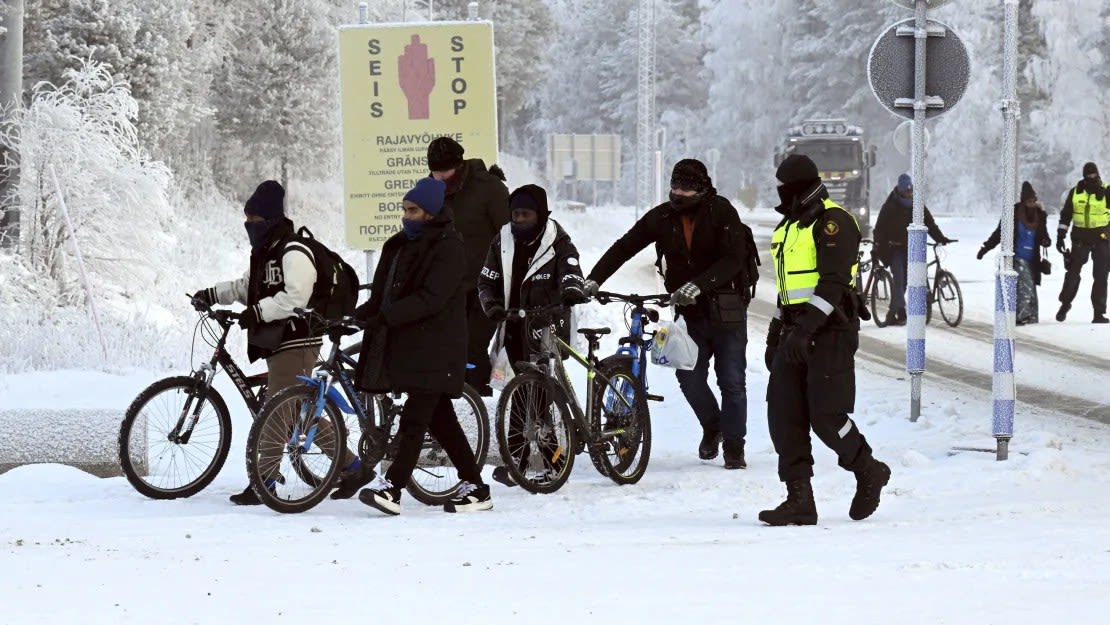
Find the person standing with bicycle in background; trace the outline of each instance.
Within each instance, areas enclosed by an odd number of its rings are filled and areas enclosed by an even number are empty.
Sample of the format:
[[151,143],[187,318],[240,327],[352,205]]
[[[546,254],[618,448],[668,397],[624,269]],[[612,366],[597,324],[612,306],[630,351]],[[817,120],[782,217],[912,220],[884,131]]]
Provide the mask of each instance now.
[[[747,308],[750,298],[749,284],[737,284],[748,257],[757,254],[743,232],[743,226],[736,210],[729,201],[717,194],[704,164],[694,159],[683,159],[673,167],[670,200],[650,210],[624,235],[609,248],[593,268],[586,282],[586,295],[595,296],[599,287],[626,262],[650,244],[655,244],[659,259],[659,268],[677,314],[685,318],[689,334],[698,346],[699,353],[696,367],[691,371],[677,370],[676,375],[681,389],[703,428],[697,455],[704,460],[717,458],[723,437],[725,469],[746,468],[744,451],[747,426],[746,383]],[[714,361],[721,398],[720,405],[707,384],[710,359]]]
[[[499,324],[491,354],[497,354],[503,346],[515,371],[517,362],[525,361],[540,349],[538,337],[528,335],[527,322],[519,318],[507,318],[506,311],[510,309],[543,307],[561,303],[567,307],[587,302],[578,252],[569,235],[550,215],[546,191],[537,185],[525,185],[513,191],[509,198],[511,222],[502,227],[500,234],[491,242],[478,285],[479,298],[486,315],[493,321]],[[516,446],[522,441],[521,424],[523,416],[515,411],[510,420],[510,428],[516,435],[510,434],[510,443]],[[564,341],[570,341],[570,308],[555,323],[556,331]],[[497,466],[493,472],[494,479],[507,485],[515,485],[504,466]]]
[[[293,311],[309,306],[317,280],[317,267],[312,248],[294,232],[294,223],[285,216],[285,190],[279,182],[268,180],[259,184],[244,206],[245,226],[251,246],[249,269],[243,277],[197,291],[192,297],[198,311],[217,304],[243,303],[248,307],[239,318],[239,325],[247,332],[249,361],[266,358],[268,371],[266,396],[272,397],[281,390],[299,383],[297,376],[309,376],[322,346],[322,336]],[[372,469],[362,467],[358,458],[348,451],[344,460],[345,472],[340,484],[341,488],[353,482],[367,483],[372,477]],[[261,501],[249,485],[243,492],[230,496],[230,501],[238,505],[259,505]]]
[[397,392],[407,393],[397,435],[398,447],[382,484],[361,490],[358,500],[391,516],[400,514],[401,489],[410,481],[428,432],[439,442],[463,482],[455,498],[443,505],[446,512],[466,512],[492,509],[489,487],[482,480],[473,450],[459,423],[451,399],[462,396],[467,361],[466,256],[464,242],[444,208],[445,183],[433,178],[423,178],[403,197],[403,230],[385,241],[372,283],[370,300],[358,308],[356,315],[364,327],[364,339],[354,380],[359,389],[370,393]]
[[[1090,257],[1093,263],[1093,278],[1091,298],[1094,313],[1092,323],[1099,324],[1110,323],[1106,315],[1108,277],[1110,273],[1110,200],[1107,189],[1102,181],[1095,163],[1089,162],[1084,164],[1082,171],[1083,177],[1069,194],[1064,206],[1061,210],[1057,233],[1056,248],[1064,257],[1066,274],[1059,298],[1061,304],[1055,318],[1059,322],[1064,322],[1078,292],[1082,268]],[[1074,225],[1071,236],[1072,248],[1069,252],[1065,245],[1065,238],[1070,224]]]
[[466,371],[466,381],[483,396],[492,396],[488,350],[496,326],[484,313],[479,301],[477,287],[489,243],[509,220],[508,193],[503,172],[495,165],[488,170],[481,159],[464,159],[464,147],[450,137],[439,137],[428,143],[427,160],[432,177],[446,183],[445,209],[464,242],[466,254],[463,279],[467,289],[466,302],[468,333],[467,354],[473,368]]
[[[891,306],[884,325],[905,325],[907,317],[905,299],[908,266],[907,229],[913,220],[913,186],[911,177],[907,174],[902,174],[881,208],[874,227],[873,237],[876,257],[891,269],[892,285]],[[946,245],[952,242],[941,232],[927,206],[924,210],[924,222],[930,237],[940,245]]]
[[830,199],[813,161],[804,155],[792,154],[783,161],[776,173],[781,204],[775,209],[785,216],[772,234],[771,251],[776,270],[777,307],[768,329],[765,363],[770,373],[767,391],[769,431],[778,457],[778,476],[787,486],[787,499],[774,509],[759,512],[758,519],[769,525],[816,525],[817,515],[811,484],[813,464],[810,430],[837,454],[839,466],[856,474],[857,486],[848,516],[859,521],[871,515],[878,507],[881,488],[889,482],[890,468],[873,457],[871,447],[848,414],[854,410],[855,390],[854,356],[859,344],[859,311],[862,305],[854,284],[861,236],[858,224],[852,215]]

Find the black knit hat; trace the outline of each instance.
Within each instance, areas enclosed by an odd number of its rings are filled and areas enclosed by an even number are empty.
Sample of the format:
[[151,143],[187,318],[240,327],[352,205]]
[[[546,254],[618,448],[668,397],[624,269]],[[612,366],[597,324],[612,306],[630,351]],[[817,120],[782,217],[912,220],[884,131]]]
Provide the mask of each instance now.
[[454,169],[462,165],[463,161],[464,149],[459,143],[449,137],[438,137],[429,143],[427,151],[427,160],[430,171],[444,171]]
[[510,210],[520,208],[533,210],[538,214],[541,220],[545,219],[550,215],[550,210],[548,204],[546,191],[542,187],[532,184],[527,184],[518,188],[511,193],[509,199],[509,204]]
[[258,216],[268,220],[283,217],[285,213],[284,206],[285,191],[281,184],[273,180],[266,180],[259,185],[247,201],[244,208],[245,214]]
[[1099,175],[1098,169],[1095,163],[1091,162],[1088,162],[1084,164],[1082,171],[1084,177],[1093,174]]
[[701,161],[695,159],[684,159],[677,162],[673,169],[670,184],[671,188],[701,193],[709,189],[713,185],[706,167]]
[[819,178],[818,170],[815,164],[809,157],[802,154],[791,154],[781,163],[776,172],[776,178],[785,185],[795,185],[816,182]]
[[1037,200],[1037,195],[1031,184],[1027,181],[1023,181],[1020,194],[1020,201],[1024,202],[1025,201],[1030,199]]

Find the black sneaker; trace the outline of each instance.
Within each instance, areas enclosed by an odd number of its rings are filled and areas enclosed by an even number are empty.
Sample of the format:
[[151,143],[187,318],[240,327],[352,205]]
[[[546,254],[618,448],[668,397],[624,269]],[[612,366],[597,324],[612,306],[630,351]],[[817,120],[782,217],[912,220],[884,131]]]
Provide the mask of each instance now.
[[1110,323],[1110,319],[1109,319],[1103,314],[1095,314],[1092,323],[1097,324],[1103,324]]
[[336,500],[352,498],[363,487],[372,481],[376,476],[376,472],[371,468],[367,467],[359,462],[358,468],[353,469],[349,469],[342,472],[335,490],[329,497]]
[[387,480],[383,480],[380,488],[366,488],[361,491],[358,498],[361,502],[386,514],[393,515],[399,515],[401,510],[400,504],[401,492],[401,488],[393,487]]
[[444,504],[444,511],[449,513],[485,511],[493,508],[489,487],[485,484],[475,485],[464,481],[460,486],[455,497]]
[[723,444],[724,466],[727,469],[743,469],[747,468],[744,451],[744,441],[735,441],[726,439]]
[[1062,303],[1056,315],[1056,319],[1058,322],[1062,322],[1066,320],[1067,313],[1068,313],[1072,305]]
[[[262,504],[260,499],[251,486],[248,485],[241,493],[231,495],[228,500],[235,505],[247,506],[260,505]],[[276,481],[272,480],[267,480],[267,488],[271,493],[275,493]]]
[[496,481],[508,487],[515,487],[517,485],[510,474],[506,466],[501,465],[494,468],[492,474],[492,478]]
[[719,453],[719,448],[722,438],[721,432],[703,430],[703,435],[698,448],[698,455],[701,460],[711,460],[716,458]]

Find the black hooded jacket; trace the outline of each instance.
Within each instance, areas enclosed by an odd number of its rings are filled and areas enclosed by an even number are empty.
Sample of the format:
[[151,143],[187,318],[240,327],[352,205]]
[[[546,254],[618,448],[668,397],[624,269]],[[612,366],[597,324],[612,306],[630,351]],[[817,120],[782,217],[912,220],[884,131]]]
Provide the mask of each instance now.
[[728,200],[718,195],[711,187],[700,202],[686,214],[693,216],[692,244],[687,245],[684,232],[683,214],[667,202],[653,208],[637,221],[632,228],[611,246],[594,266],[588,278],[601,285],[626,262],[653,242],[663,261],[662,270],[666,292],[672,293],[688,282],[693,282],[701,292],[694,306],[683,307],[677,312],[686,317],[705,317],[708,313],[708,295],[718,289],[732,288],[747,256],[746,241],[739,227],[740,221],[738,213]]
[[444,213],[453,220],[454,227],[462,237],[465,247],[465,268],[463,278],[467,291],[474,291],[477,287],[477,281],[490,243],[501,227],[509,222],[508,190],[502,179],[489,172],[481,159],[467,159],[459,169],[452,180],[448,181],[447,193],[444,206]]

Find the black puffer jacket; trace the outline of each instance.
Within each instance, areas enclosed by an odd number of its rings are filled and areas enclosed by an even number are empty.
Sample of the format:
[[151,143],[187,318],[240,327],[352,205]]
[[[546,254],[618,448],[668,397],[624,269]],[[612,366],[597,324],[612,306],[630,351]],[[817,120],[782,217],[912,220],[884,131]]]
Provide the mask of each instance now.
[[[895,187],[891,192],[881,208],[873,230],[874,247],[876,254],[883,263],[887,265],[891,263],[891,251],[898,248],[906,250],[908,238],[907,228],[912,223],[913,215],[913,208],[903,205]],[[927,207],[924,210],[924,224],[928,230],[928,234],[934,241],[941,242],[949,241],[939,228]]]
[[[356,379],[361,389],[373,392],[395,391],[406,392],[445,393],[453,397],[461,397],[467,358],[466,353],[467,333],[463,277],[465,254],[462,238],[445,215],[441,214],[416,240],[409,240],[402,231],[385,242],[373,281],[370,301],[358,308],[356,316],[365,321],[379,315],[384,324],[376,335],[364,337]],[[383,372],[389,381],[387,389],[380,385]]]
[[[516,243],[511,233],[511,227],[508,223],[490,245],[485,266],[479,281],[479,297],[484,311],[488,312],[495,307],[506,309],[513,307],[528,308],[557,304],[566,292],[573,290],[582,291],[583,281],[578,251],[567,234],[557,222],[549,219],[535,246]],[[495,349],[499,349],[505,338],[506,332],[520,333],[520,327],[505,328],[505,325],[522,326],[520,321],[508,321],[498,329]],[[570,338],[570,314],[569,309],[556,324],[558,334],[567,342]],[[514,267],[523,267],[522,275],[514,275]],[[526,358],[528,354],[509,354],[516,359]],[[517,293],[510,292],[513,284],[520,285]],[[519,259],[517,254],[528,254],[531,258]],[[538,344],[533,341],[529,347],[538,350]]]
[[746,243],[739,229],[740,220],[736,209],[724,198],[711,189],[697,206],[692,209],[693,221],[692,244],[688,246],[685,239],[682,215],[668,202],[655,207],[638,220],[629,231],[612,245],[595,265],[588,278],[600,285],[630,259],[650,244],[655,243],[657,251],[662,254],[664,283],[667,292],[672,293],[688,282],[694,282],[701,292],[695,305],[681,308],[679,314],[689,317],[705,317],[708,313],[708,294],[719,288],[731,288],[747,255]]
[[468,291],[475,290],[491,240],[495,237],[502,226],[509,222],[510,214],[508,199],[509,191],[502,180],[489,172],[481,159],[468,159],[454,176],[460,179],[449,181],[445,201],[444,214],[452,219],[456,230],[461,235],[465,245],[465,270],[462,278]]

